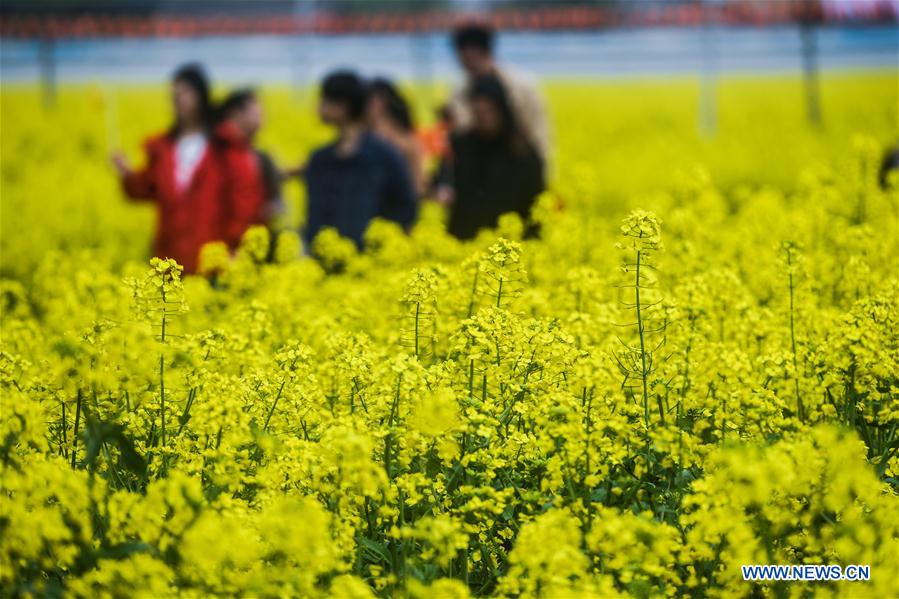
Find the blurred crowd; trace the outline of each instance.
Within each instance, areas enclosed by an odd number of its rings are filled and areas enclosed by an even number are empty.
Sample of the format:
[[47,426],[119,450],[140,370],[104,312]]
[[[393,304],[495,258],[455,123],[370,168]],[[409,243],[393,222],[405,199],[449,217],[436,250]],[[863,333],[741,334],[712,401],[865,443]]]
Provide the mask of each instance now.
[[253,225],[271,225],[283,209],[282,184],[296,179],[306,186],[306,222],[301,232],[306,253],[313,253],[312,241],[324,228],[333,228],[361,248],[368,225],[375,217],[393,221],[408,231],[417,218],[421,202],[427,199],[441,203],[448,212],[448,232],[461,239],[473,238],[481,228],[495,227],[500,215],[512,212],[522,216],[529,236],[537,233],[528,223],[531,206],[544,188],[550,152],[550,134],[546,113],[536,86],[526,78],[500,66],[494,59],[495,31],[484,25],[468,24],[453,31],[452,43],[466,79],[440,109],[435,125],[417,129],[408,102],[394,82],[384,79],[365,80],[351,69],[329,73],[320,84],[319,118],[334,129],[334,140],[314,150],[303,164],[283,169],[255,144],[264,119],[261,106],[253,89],[234,89],[219,105],[212,103],[209,80],[200,64],[185,64],[172,76],[173,125],[145,141],[145,163],[134,169],[120,152],[112,157],[128,198],[155,202],[159,220],[153,251],[156,256],[176,259],[189,272],[196,272],[201,246],[220,240],[235,250],[244,232]]

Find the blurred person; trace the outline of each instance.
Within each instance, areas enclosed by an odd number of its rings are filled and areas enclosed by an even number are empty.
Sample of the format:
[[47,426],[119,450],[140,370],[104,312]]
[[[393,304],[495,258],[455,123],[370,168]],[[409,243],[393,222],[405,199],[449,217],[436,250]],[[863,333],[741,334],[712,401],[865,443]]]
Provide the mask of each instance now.
[[451,108],[448,104],[444,104],[437,111],[435,123],[429,127],[421,129],[418,134],[425,152],[426,157],[432,166],[425,194],[444,206],[451,200],[452,192],[451,183],[449,179],[449,167],[451,151],[451,145],[450,140],[454,125]]
[[304,240],[308,248],[318,233],[325,227],[334,227],[344,237],[351,239],[361,249],[364,234],[371,220],[378,217],[395,222],[408,230],[417,216],[418,205],[414,182],[406,162],[392,145],[367,129],[365,125],[366,90],[363,81],[352,71],[336,71],[323,79],[318,111],[321,121],[336,128],[337,139],[313,152],[305,168],[308,206]]
[[394,84],[385,79],[375,79],[367,85],[366,120],[371,130],[392,145],[405,159],[413,178],[419,197],[425,192],[424,153],[421,143],[416,134],[410,110],[408,104]]
[[262,125],[263,115],[260,104],[253,89],[238,89],[229,94],[219,107],[219,123],[214,131],[217,147],[221,152],[226,174],[224,191],[222,199],[221,237],[232,250],[237,247],[244,232],[252,225],[267,224],[271,212],[275,209],[271,206],[273,193],[269,188],[271,182],[266,180],[266,166],[260,151],[254,147],[255,138]]
[[447,104],[443,104],[436,112],[436,119],[433,125],[423,128],[418,131],[418,135],[426,156],[437,161],[446,159],[449,153],[450,145],[450,136],[454,127],[451,107]]
[[878,182],[882,190],[886,190],[890,189],[894,182],[895,173],[899,172],[899,143],[894,146],[887,149],[883,156],[878,173]]
[[264,185],[265,200],[263,214],[264,219],[273,233],[277,228],[277,221],[286,211],[286,207],[283,194],[283,183],[288,174],[281,170],[269,153],[257,148],[256,152],[259,159]]
[[259,160],[264,186],[264,201],[262,218],[270,233],[269,261],[273,261],[278,243],[278,236],[284,229],[282,218],[287,209],[283,193],[283,183],[288,178],[289,174],[280,168],[269,153],[257,148],[256,152]]
[[460,27],[454,32],[453,43],[457,58],[466,75],[466,82],[451,96],[450,105],[456,126],[460,131],[472,128],[474,116],[469,93],[475,81],[486,76],[492,76],[498,79],[506,89],[508,99],[519,127],[545,164],[550,156],[550,136],[548,119],[542,100],[536,86],[529,80],[498,65],[494,58],[495,33],[488,25],[468,24]]
[[[472,128],[453,137],[450,174],[453,190],[448,231],[459,239],[472,239],[482,227],[496,227],[500,215],[511,212],[518,214],[527,224],[530,210],[539,194],[545,189],[542,159],[517,123],[515,114],[502,82],[496,77],[488,76],[477,80],[468,92],[472,113]],[[532,227],[526,229],[528,235],[535,233]]]
[[131,199],[154,201],[158,211],[157,228],[153,250],[154,256],[175,259],[190,273],[196,270],[199,251],[203,244],[219,239],[220,199],[223,191],[224,173],[217,155],[210,146],[211,129],[213,118],[209,83],[203,68],[196,64],[188,64],[179,68],[173,75],[171,88],[175,122],[166,132],[150,138],[144,143],[146,162],[141,169],[132,169],[122,153],[117,151],[111,159],[119,174],[125,194]]

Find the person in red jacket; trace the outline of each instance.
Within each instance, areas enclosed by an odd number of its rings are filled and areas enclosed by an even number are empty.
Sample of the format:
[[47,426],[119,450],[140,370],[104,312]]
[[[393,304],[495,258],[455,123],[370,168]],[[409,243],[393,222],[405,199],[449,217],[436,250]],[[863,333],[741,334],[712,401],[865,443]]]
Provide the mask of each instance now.
[[125,194],[131,199],[153,201],[158,209],[157,229],[153,251],[155,256],[176,259],[188,273],[196,271],[200,248],[206,243],[221,238],[221,198],[224,192],[225,172],[219,154],[211,144],[210,129],[212,111],[208,78],[200,65],[189,64],[177,69],[172,80],[172,98],[176,122],[169,130],[145,141],[146,163],[142,169],[132,169],[120,151],[113,156],[113,163],[119,173]]
[[254,92],[248,88],[232,91],[219,108],[220,121],[215,130],[215,140],[217,148],[221,153],[226,173],[225,187],[222,199],[221,237],[232,250],[238,246],[243,234],[250,226],[266,224],[268,219],[267,208],[268,191],[262,164],[259,153],[253,145],[254,139],[262,123],[262,110]]

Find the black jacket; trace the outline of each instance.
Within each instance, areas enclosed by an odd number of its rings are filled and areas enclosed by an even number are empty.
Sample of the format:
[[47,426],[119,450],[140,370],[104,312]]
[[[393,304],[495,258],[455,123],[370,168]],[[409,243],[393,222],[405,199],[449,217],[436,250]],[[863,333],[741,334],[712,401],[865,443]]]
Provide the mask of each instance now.
[[526,220],[537,196],[545,189],[542,161],[534,149],[525,143],[510,143],[506,141],[484,139],[472,131],[454,137],[452,144],[453,150],[452,178],[455,197],[451,210],[448,231],[459,239],[468,239],[474,237],[479,229],[496,227],[499,215],[511,212],[517,213]]
[[417,215],[418,203],[413,182],[406,163],[393,147],[370,133],[366,133],[361,138],[357,150],[352,156],[342,157],[337,154],[335,142],[315,151],[309,161],[306,172],[308,211],[304,239],[308,245],[323,227],[334,227],[342,236],[353,240],[358,247],[362,246],[364,233],[373,218],[378,217],[393,221],[407,229],[412,225]]

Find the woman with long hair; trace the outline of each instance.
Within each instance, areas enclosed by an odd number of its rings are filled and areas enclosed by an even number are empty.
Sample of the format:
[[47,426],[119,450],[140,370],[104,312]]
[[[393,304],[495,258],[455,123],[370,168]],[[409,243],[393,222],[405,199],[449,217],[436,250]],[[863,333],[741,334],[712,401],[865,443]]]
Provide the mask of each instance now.
[[[473,120],[471,128],[453,138],[451,164],[452,196],[448,229],[451,234],[462,239],[473,238],[481,228],[496,226],[500,215],[511,212],[519,214],[526,223],[535,199],[545,188],[542,160],[517,123],[505,89],[499,78],[488,76],[475,81],[469,93]],[[530,227],[527,233],[535,233]]]
[[218,155],[211,142],[213,115],[209,82],[201,66],[187,63],[173,74],[171,88],[174,122],[166,131],[150,138],[144,144],[146,163],[141,169],[132,169],[120,151],[113,156],[113,163],[120,176],[124,192],[131,199],[155,202],[158,211],[157,228],[153,251],[155,256],[176,259],[189,273],[196,270],[199,251],[203,244],[217,239],[220,235],[219,212],[225,174]]
[[370,130],[392,145],[404,158],[416,187],[416,192],[421,196],[425,191],[424,150],[416,133],[408,103],[393,83],[385,79],[377,78],[368,83],[366,105],[366,120]]

